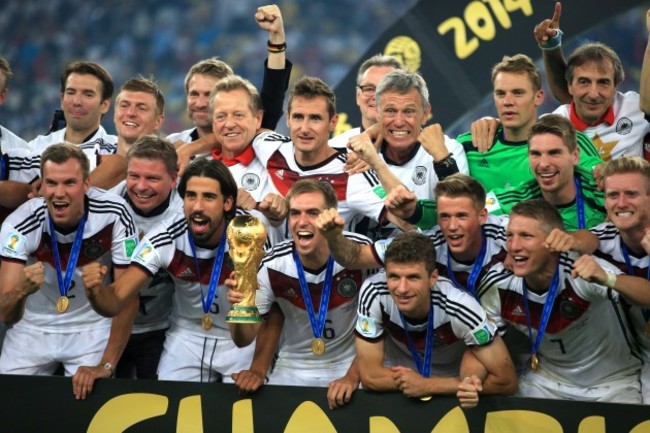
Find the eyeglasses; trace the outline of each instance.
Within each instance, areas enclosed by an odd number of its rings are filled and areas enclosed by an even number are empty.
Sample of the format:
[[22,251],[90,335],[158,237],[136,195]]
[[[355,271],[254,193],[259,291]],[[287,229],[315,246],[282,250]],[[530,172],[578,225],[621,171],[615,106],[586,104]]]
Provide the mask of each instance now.
[[367,96],[371,96],[375,95],[376,87],[372,85],[358,85],[357,88],[361,90],[362,95]]

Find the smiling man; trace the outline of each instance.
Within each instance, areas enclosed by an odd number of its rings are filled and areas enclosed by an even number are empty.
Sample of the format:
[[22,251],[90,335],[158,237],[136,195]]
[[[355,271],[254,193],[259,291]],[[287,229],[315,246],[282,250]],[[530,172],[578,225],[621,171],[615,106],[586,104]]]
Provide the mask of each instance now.
[[[463,146],[467,155],[470,174],[479,180],[488,191],[493,189],[519,185],[521,182],[533,179],[528,163],[528,136],[530,129],[537,119],[537,109],[543,102],[544,96],[540,71],[529,56],[522,54],[506,56],[492,68],[493,101],[498,115],[499,123],[484,118],[477,121],[472,125],[472,131],[459,136],[458,140]],[[576,137],[580,153],[579,165],[589,171],[602,162],[591,140],[585,134],[577,133]],[[480,143],[484,139],[479,127],[481,123],[487,124],[491,130],[488,143]],[[490,148],[485,151],[481,151],[482,144]]]
[[[378,149],[381,160],[374,162],[385,162],[389,170],[407,187],[423,199],[433,198],[433,190],[436,183],[447,176],[457,172],[468,174],[467,162],[463,148],[458,142],[444,135],[439,124],[425,126],[431,114],[428,86],[420,74],[396,70],[382,77],[375,92],[378,123],[364,133],[350,138],[348,146],[364,160],[373,147]],[[389,193],[393,184],[380,177],[384,189]],[[379,169],[378,164],[374,163],[373,168]]]
[[[599,239],[598,247],[594,254],[612,263],[624,273],[650,280],[650,164],[639,157],[622,157],[608,163],[603,170],[605,193],[605,205],[607,209],[608,221],[591,230]],[[626,310],[644,356],[644,365],[641,375],[642,392],[644,404],[650,404],[650,327],[648,310],[637,306],[626,304]]]
[[[542,52],[547,76],[547,81],[555,97],[564,104],[553,111],[570,119],[577,129],[590,136],[601,157],[605,161],[623,156],[643,156],[644,137],[650,132],[650,123],[647,119],[650,109],[647,93],[650,89],[642,84],[642,97],[635,91],[620,92],[617,87],[624,81],[624,72],[621,60],[613,49],[604,44],[596,42],[584,43],[574,51],[566,61],[561,47],[563,33],[560,29],[561,3],[556,1],[553,18],[544,20],[534,27],[534,36]],[[642,71],[642,83],[649,72],[645,67]],[[648,50],[644,57],[644,66],[647,62]]]
[[[538,119],[529,131],[528,146],[529,167],[536,178],[514,187],[497,189],[489,192],[486,197],[486,207],[489,212],[495,214],[508,214],[513,206],[522,201],[534,198],[542,198],[556,207],[562,216],[565,229],[571,232],[581,229],[589,229],[603,222],[605,218],[605,212],[602,192],[598,190],[592,173],[576,166],[579,159],[579,149],[576,142],[576,130],[567,118],[557,115],[547,115]],[[397,216],[424,229],[432,227],[437,221],[436,204],[433,200],[420,200],[411,192],[401,188],[387,198],[387,208]]]
[[[434,245],[427,236],[408,231],[397,236],[388,247],[385,254],[386,270],[367,279],[361,288],[356,329],[356,349],[362,385],[365,389],[379,391],[398,391],[407,397],[427,399],[434,395],[455,394],[463,382],[473,384],[484,393],[514,393],[517,389],[517,379],[512,361],[503,342],[476,299],[468,292],[455,288],[448,279],[438,277]],[[475,400],[470,403],[474,405],[479,401]]]
[[[353,333],[359,289],[366,273],[347,269],[336,262],[330,255],[327,243],[316,227],[316,220],[322,212],[337,205],[336,194],[330,184],[314,180],[300,180],[294,184],[287,195],[289,206],[288,223],[293,239],[278,244],[263,258],[258,275],[259,288],[256,295],[256,303],[265,321],[258,327],[252,324],[230,324],[234,336],[243,331],[248,333],[235,341],[240,346],[250,344],[258,329],[254,358],[249,368],[233,376],[239,389],[244,392],[255,392],[264,382],[268,373],[268,384],[328,387],[327,398],[332,409],[348,402],[359,384],[359,372],[355,360]],[[362,244],[371,242],[366,237],[351,233],[344,233],[348,240]],[[242,293],[229,291],[233,302],[239,302]],[[271,365],[276,352],[278,356],[271,371]],[[231,288],[236,287],[235,281],[231,281]]]
[[141,289],[150,285],[152,279],[162,270],[171,275],[175,287],[170,328],[167,333],[158,369],[158,379],[210,382],[222,379],[229,380],[231,374],[247,367],[253,354],[252,348],[238,349],[232,340],[224,318],[230,306],[225,298],[226,290],[224,280],[233,270],[225,235],[228,222],[236,213],[235,203],[237,187],[228,168],[219,161],[201,158],[191,163],[179,182],[178,191],[183,200],[183,215],[174,215],[151,229],[141,241],[133,256],[131,263],[122,276],[109,286],[101,282],[107,269],[96,262],[84,267],[84,283],[93,307],[102,314],[112,316],[120,312],[131,299],[135,298]]
[[346,156],[346,149],[334,149],[328,145],[329,134],[334,130],[337,120],[335,94],[327,84],[318,78],[306,76],[297,81],[289,96],[287,125],[290,131],[290,139],[269,131],[258,135],[253,142],[255,153],[267,170],[271,184],[284,197],[296,181],[302,178],[310,178],[327,181],[334,187],[338,201],[338,208],[346,223],[346,230],[366,234],[371,220],[373,225],[384,221],[383,191],[376,176],[372,173],[350,175],[344,171]]
[[507,231],[507,250],[513,261],[513,272],[507,270],[499,263],[487,273],[478,286],[479,298],[488,315],[499,327],[502,333],[509,322],[530,339],[530,369],[519,377],[520,396],[529,397],[636,403],[641,403],[639,376],[641,362],[630,342],[625,322],[616,311],[616,303],[621,296],[635,305],[650,306],[650,281],[636,277],[621,275],[621,271],[604,261],[585,255],[579,257],[575,254],[554,252],[545,246],[545,240],[553,229],[562,229],[562,220],[556,208],[544,200],[537,199],[520,203],[513,207]]
[[261,96],[250,82],[238,76],[231,76],[223,79],[214,87],[210,96],[210,108],[213,115],[212,132],[220,146],[212,152],[213,158],[221,161],[227,165],[238,185],[237,205],[247,210],[258,209],[271,221],[283,221],[286,216],[286,206],[283,197],[277,194],[269,181],[269,176],[262,162],[256,157],[252,144],[261,128],[264,115]]
[[0,373],[9,374],[49,375],[62,363],[65,374],[73,377],[73,389],[77,398],[86,398],[96,378],[112,376],[128,337],[137,308],[135,300],[126,302],[121,313],[111,321],[95,314],[82,289],[81,268],[89,262],[97,261],[107,268],[112,266],[116,278],[121,275],[137,242],[136,228],[127,206],[119,196],[89,187],[89,161],[80,148],[71,144],[58,144],[47,147],[42,156],[43,197],[30,200],[9,216],[2,227],[2,272],[0,278],[0,320],[12,327],[7,333],[0,359]]
[[[159,223],[175,215],[182,215],[183,202],[176,191],[177,169],[177,154],[172,144],[158,136],[146,135],[141,137],[131,146],[126,155],[127,167],[126,179],[111,191],[124,198],[132,210],[141,237]],[[134,323],[131,336],[116,370],[116,377],[125,378],[156,379],[159,360],[162,353],[166,330],[169,328],[174,286],[172,279],[165,270],[160,270],[153,278],[150,284],[139,292],[139,310]]]
[[56,143],[66,142],[78,145],[84,150],[90,162],[91,171],[100,163],[100,155],[107,155],[115,153],[117,140],[115,136],[107,134],[100,123],[102,118],[109,110],[114,88],[113,78],[103,67],[96,63],[85,61],[75,61],[66,64],[61,75],[61,106],[66,122],[66,127],[58,131],[34,139],[29,144],[36,153],[40,154],[49,146]]

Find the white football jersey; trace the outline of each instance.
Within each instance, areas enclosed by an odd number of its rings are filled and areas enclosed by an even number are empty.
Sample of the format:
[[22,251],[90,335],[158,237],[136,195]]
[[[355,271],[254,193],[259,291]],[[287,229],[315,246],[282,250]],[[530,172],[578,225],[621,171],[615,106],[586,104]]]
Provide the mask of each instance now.
[[[618,314],[618,293],[601,285],[590,283],[583,279],[570,277],[576,255],[563,253],[559,256],[559,284],[549,320],[538,351],[539,368],[536,372],[560,383],[566,383],[576,387],[588,387],[592,385],[601,385],[614,380],[625,380],[639,373],[641,364],[623,320]],[[502,331],[508,322],[527,336],[529,335],[526,308],[527,302],[532,328],[532,339],[536,339],[544,305],[548,297],[548,292],[540,294],[528,290],[527,301],[523,293],[523,279],[504,269],[503,264],[496,264],[486,275],[479,284],[478,292],[481,303],[490,317]],[[600,266],[609,272],[621,273],[611,265],[597,258]]]
[[[496,331],[496,326],[488,320],[486,314],[473,296],[466,292],[455,288],[448,279],[440,276],[436,283],[430,290],[431,308],[433,308],[433,348],[431,364],[431,376],[449,377],[458,376],[462,355],[468,346],[485,345],[493,341]],[[385,271],[367,278],[361,289],[356,328],[356,336],[373,342],[386,336],[385,341],[385,363],[389,366],[401,365],[418,370],[408,345],[409,336],[422,361],[424,355],[428,324],[426,318],[423,322],[413,323],[407,322],[408,338],[400,317],[400,313],[388,290]]]
[[[126,267],[137,242],[137,230],[130,211],[123,199],[116,195],[91,187],[87,192],[86,211],[87,219],[84,227],[83,238],[71,286],[68,292],[69,308],[65,313],[58,313],[55,307],[60,294],[51,242],[47,208],[43,198],[35,198],[22,205],[6,219],[0,232],[2,247],[0,254],[5,261],[17,261],[28,264],[40,261],[45,265],[45,277],[40,289],[27,298],[24,316],[14,327],[22,327],[42,332],[64,333],[81,331],[110,326],[111,320],[103,317],[94,311],[86,296],[82,278],[82,266],[95,261],[107,266]],[[70,251],[77,231],[64,235],[56,232],[62,270],[64,277]],[[106,277],[104,284],[109,284],[110,272]]]

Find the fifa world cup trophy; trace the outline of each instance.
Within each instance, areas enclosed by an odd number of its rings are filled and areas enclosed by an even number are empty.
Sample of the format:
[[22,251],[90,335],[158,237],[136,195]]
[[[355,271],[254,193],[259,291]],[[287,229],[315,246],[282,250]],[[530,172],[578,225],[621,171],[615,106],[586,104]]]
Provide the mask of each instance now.
[[265,242],[267,234],[266,228],[260,219],[249,215],[241,215],[235,217],[229,224],[227,230],[227,239],[229,247],[229,253],[232,260],[237,277],[237,290],[245,295],[243,300],[233,306],[226,316],[226,322],[235,323],[257,323],[262,321],[255,303],[255,294],[258,286],[257,279],[258,268],[264,254],[263,246]]

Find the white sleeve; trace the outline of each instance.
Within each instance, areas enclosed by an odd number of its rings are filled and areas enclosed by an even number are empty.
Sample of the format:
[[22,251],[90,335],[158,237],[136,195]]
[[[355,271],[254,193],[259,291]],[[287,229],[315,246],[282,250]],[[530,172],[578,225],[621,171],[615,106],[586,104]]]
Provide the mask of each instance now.
[[257,135],[253,140],[252,145],[256,156],[265,168],[266,167],[269,159],[273,154],[282,144],[287,142],[288,138],[280,134],[270,131],[266,132],[263,132]]
[[111,257],[112,263],[118,266],[128,266],[138,243],[138,232],[132,215],[126,205],[122,205],[123,212],[116,216],[113,226],[111,252]]
[[378,221],[384,209],[384,205],[385,191],[377,179],[376,185],[372,185],[366,176],[371,176],[376,179],[374,173],[362,173],[353,175],[348,178],[347,197],[346,196],[347,205],[350,209],[357,213],[367,217],[375,221]]
[[169,243],[156,247],[151,239],[162,231],[163,225],[155,226],[152,231],[139,242],[131,257],[131,263],[139,266],[147,270],[153,277],[161,269],[166,269],[173,258],[175,247],[175,243]]
[[258,289],[256,292],[255,302],[261,315],[267,314],[270,310],[272,304],[275,300],[275,298],[270,284],[270,280],[268,276],[268,269],[266,266],[262,266],[258,273]]
[[373,340],[380,338],[384,334],[380,301],[380,296],[376,291],[372,283],[382,277],[385,281],[385,274],[382,272],[371,277],[365,280],[360,290],[359,297],[359,301],[357,311],[357,322],[355,328],[357,333],[365,338]]

